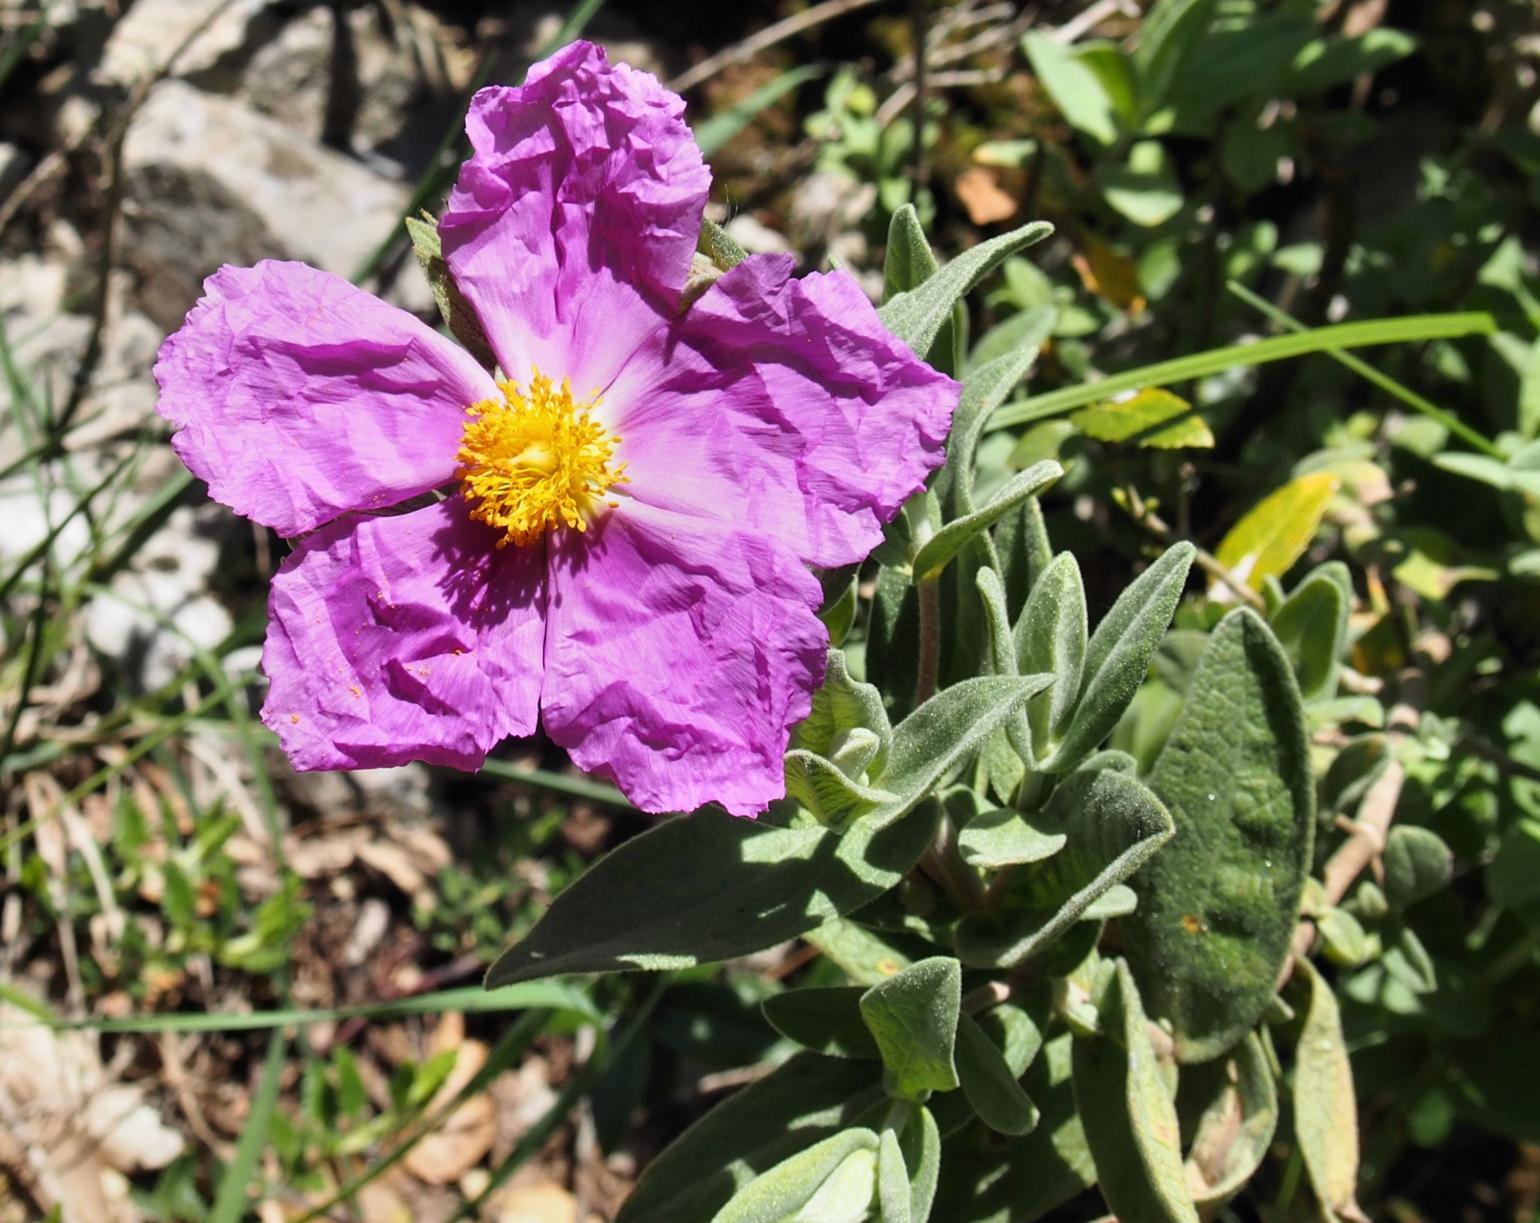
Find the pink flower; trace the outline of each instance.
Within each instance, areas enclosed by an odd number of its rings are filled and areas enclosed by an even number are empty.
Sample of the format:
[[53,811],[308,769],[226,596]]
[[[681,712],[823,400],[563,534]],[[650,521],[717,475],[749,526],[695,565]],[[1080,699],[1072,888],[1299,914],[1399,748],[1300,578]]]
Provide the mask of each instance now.
[[[581,767],[614,781],[647,811],[687,810],[709,801],[751,815],[783,793],[782,760],[790,728],[807,715],[827,657],[818,583],[806,567],[854,563],[878,542],[882,525],[939,463],[958,390],[886,332],[852,279],[840,273],[792,279],[790,257],[752,257],[724,276],[683,314],[679,307],[710,182],[677,96],[583,42],[532,68],[523,88],[486,88],[474,98],[466,126],[473,147],[439,226],[445,259],[496,352],[501,381],[434,329],[335,276],[292,262],[219,269],[154,369],[178,454],[219,501],[296,541],[272,587],[264,667],[271,685],[262,714],[298,769],[373,768],[420,760],[474,770],[501,739],[543,728]],[[448,496],[404,513],[380,512],[443,488]]]

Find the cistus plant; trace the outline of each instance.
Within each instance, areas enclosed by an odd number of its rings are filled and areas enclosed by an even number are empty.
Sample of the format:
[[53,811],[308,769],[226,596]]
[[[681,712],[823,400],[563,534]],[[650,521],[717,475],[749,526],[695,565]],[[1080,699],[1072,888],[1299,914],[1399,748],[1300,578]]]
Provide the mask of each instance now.
[[[474,769],[499,740],[537,727],[649,812],[682,811],[595,861],[488,973],[492,988],[557,975],[693,969],[802,939],[822,957],[806,981],[763,1000],[772,1061],[649,1164],[618,1218],[626,1222],[1033,1220],[1095,1186],[1112,1214],[1131,1223],[1211,1219],[1260,1176],[1286,1205],[1311,1194],[1324,1218],[1355,1219],[1359,1155],[1353,1076],[1334,987],[1312,952],[1427,994],[1434,964],[1401,912],[1447,882],[1450,854],[1432,830],[1408,829],[1380,844],[1388,785],[1437,752],[1415,748],[1417,713],[1341,692],[1353,589],[1345,566],[1325,563],[1285,590],[1305,487],[1238,525],[1220,559],[1173,542],[1115,599],[1093,602],[1075,556],[1054,549],[1038,499],[1065,473],[1057,460],[982,465],[979,440],[1030,372],[1054,318],[1037,309],[969,353],[964,300],[987,274],[1049,233],[1029,223],[938,266],[913,207],[898,207],[889,233],[883,305],[875,310],[842,272],[791,279],[789,258],[749,258],[702,216],[709,180],[675,95],[581,43],[536,67],[523,88],[484,90],[470,110],[471,155],[442,217],[413,223],[414,242],[458,345],[340,280],[294,263],[221,270],[156,367],[179,452],[217,497],[297,541],[273,588],[265,718],[299,768],[362,767],[419,759]],[[1188,594],[1195,557],[1215,581],[1208,594]]]

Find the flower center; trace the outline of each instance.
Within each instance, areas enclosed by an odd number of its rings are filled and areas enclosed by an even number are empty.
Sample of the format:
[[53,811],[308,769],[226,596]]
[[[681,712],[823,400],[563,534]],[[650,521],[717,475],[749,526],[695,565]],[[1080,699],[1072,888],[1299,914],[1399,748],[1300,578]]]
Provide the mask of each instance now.
[[569,379],[558,385],[535,369],[526,393],[511,381],[498,382],[501,400],[487,399],[471,405],[457,458],[464,497],[472,503],[471,517],[505,532],[496,546],[527,545],[558,525],[585,531],[588,519],[604,502],[603,495],[612,485],[625,482],[624,465],[611,461],[620,438],[609,433],[589,416],[599,397],[574,403]]

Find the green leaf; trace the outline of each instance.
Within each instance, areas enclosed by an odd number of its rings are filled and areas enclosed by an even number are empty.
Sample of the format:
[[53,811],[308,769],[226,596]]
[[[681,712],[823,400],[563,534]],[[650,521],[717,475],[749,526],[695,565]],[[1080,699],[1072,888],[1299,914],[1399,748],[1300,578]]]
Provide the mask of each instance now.
[[1015,646],[1018,671],[1028,674],[1045,673],[1055,677],[1052,688],[1028,701],[1028,715],[1037,754],[1046,754],[1051,739],[1062,733],[1079,696],[1087,647],[1087,614],[1084,590],[1078,564],[1073,556],[1065,552],[1052,560],[1034,584],[1015,629]]
[[953,1057],[961,998],[961,969],[956,960],[942,955],[914,963],[892,978],[871,987],[860,999],[860,1011],[877,1044],[890,1077],[889,1091],[899,1097],[922,1101],[932,1092],[954,1090],[959,1084]]
[[1205,1061],[1232,1047],[1260,1020],[1270,1001],[1293,935],[1301,890],[1310,865],[1314,822],[1314,788],[1300,699],[1289,661],[1263,621],[1248,609],[1237,609],[1216,627],[1191,683],[1186,705],[1148,780],[1176,820],[1177,836],[1133,882],[1140,899],[1138,913],[1123,926],[1126,950],[1156,1015],[1172,1022],[1179,1061]]
[[1126,964],[1120,960],[1098,1003],[1098,1034],[1073,1037],[1073,1077],[1075,1097],[1098,1176],[1099,1187],[1109,1207],[1122,1223],[1198,1223],[1199,1218],[1187,1188],[1176,1108],[1150,1043],[1145,1015],[1136,986]]
[[1254,590],[1260,590],[1266,577],[1281,577],[1308,548],[1339,485],[1337,477],[1325,471],[1299,476],[1271,493],[1242,517],[1223,538],[1216,553],[1217,560]]
[[1383,855],[1385,896],[1391,906],[1400,909],[1441,891],[1452,878],[1453,858],[1449,848],[1439,836],[1430,829],[1408,825],[1396,825],[1390,830]]
[[1190,403],[1168,391],[1158,388],[1147,388],[1082,409],[1071,417],[1071,423],[1088,436],[1100,441],[1115,442],[1134,440],[1142,447],[1162,449],[1193,448],[1212,448],[1215,443],[1214,435],[1204,419],[1194,413]]
[[712,1223],[864,1223],[874,1195],[879,1139],[874,1131],[862,1128],[843,1131],[790,1157],[744,1186],[713,1218]]
[[898,1133],[886,1127],[881,1134],[877,1165],[878,1202],[880,1223],[911,1223],[912,1215],[911,1186],[909,1174],[901,1148]]
[[[786,753],[784,768],[787,795],[809,811],[824,825],[841,828],[894,799],[892,792],[867,786],[855,780],[837,764],[808,751],[794,749]],[[875,740],[870,746],[875,751]]]
[[914,1121],[905,1129],[901,1142],[906,1166],[910,1175],[910,1223],[928,1223],[935,1199],[941,1163],[941,1138],[936,1121],[928,1108],[920,1107]]
[[1344,813],[1350,810],[1389,766],[1392,757],[1388,741],[1382,734],[1367,734],[1350,739],[1336,754],[1319,786],[1319,808],[1324,813]]
[[921,799],[942,779],[983,746],[985,740],[1052,680],[1046,676],[972,678],[943,690],[902,721],[896,729],[887,765],[879,781],[882,787],[900,796],[870,817],[881,822],[898,817]]
[[977,445],[989,416],[1022,381],[1035,364],[1041,346],[1050,335],[1057,311],[1048,307],[1040,307],[1015,316],[1027,323],[1016,347],[973,369],[963,379],[962,392],[948,439],[946,464],[936,476],[933,487],[940,502],[952,512],[970,513],[974,510],[974,470]]
[[991,909],[968,914],[958,923],[954,939],[959,957],[972,967],[1010,967],[1043,950],[1085,914],[1093,903],[1140,868],[1173,834],[1172,818],[1152,792],[1140,781],[1119,771],[1075,772],[1061,782],[1044,810],[1033,821],[1042,830],[1061,832],[1067,838],[1064,849],[1029,870],[1019,869],[1004,900]]
[[1331,567],[1323,566],[1307,576],[1270,618],[1273,631],[1293,664],[1303,700],[1327,699],[1335,694],[1340,661],[1345,646],[1350,606],[1349,595],[1344,593],[1343,578],[1347,578],[1347,590],[1351,592],[1351,580],[1344,565],[1335,561]]
[[915,207],[906,203],[894,213],[889,229],[884,264],[884,303],[921,285],[939,270],[939,264],[924,232]]
[[830,758],[844,745],[851,731],[862,728],[875,733],[881,748],[867,766],[873,776],[881,776],[892,740],[892,731],[881,693],[874,685],[852,679],[844,652],[831,649],[823,683],[813,697],[811,713],[793,731],[792,746]]
[[1332,907],[1319,918],[1317,925],[1323,940],[1323,951],[1333,963],[1347,967],[1358,967],[1372,959],[1378,953],[1379,943],[1367,933],[1354,915],[1345,909]]
[[881,1052],[862,1018],[859,1001],[865,990],[859,986],[794,989],[767,997],[760,1005],[766,1019],[776,1031],[815,1053],[841,1058],[878,1059]]
[[474,308],[460,292],[442,255],[437,222],[425,212],[421,219],[409,216],[404,219],[415,255],[426,277],[442,318],[453,336],[483,368],[492,369],[497,362]]
[[874,985],[894,975],[912,962],[906,954],[878,935],[851,921],[835,920],[805,934],[803,938],[835,963],[850,979],[865,985]]
[[697,252],[707,257],[721,272],[727,272],[748,257],[748,253],[722,228],[703,216],[698,239]]
[[1297,1046],[1293,1090],[1295,1126],[1300,1152],[1315,1193],[1332,1217],[1361,1218],[1355,1200],[1359,1155],[1359,1138],[1352,1070],[1342,1031],[1339,1008],[1330,988],[1307,959],[1300,959],[1298,975],[1309,983],[1310,1000]]
[[1054,460],[1044,460],[1011,478],[984,507],[946,524],[922,546],[913,561],[913,570],[921,581],[937,577],[960,549],[1030,498],[1035,497],[1063,475],[1063,468]]
[[1184,202],[1180,181],[1163,144],[1158,139],[1135,142],[1128,150],[1127,159],[1123,166],[1104,159],[1095,166],[1094,178],[1109,206],[1136,225],[1151,228],[1161,225],[1179,212]]
[[965,861],[981,870],[1042,861],[1059,852],[1067,843],[1067,834],[1055,824],[1044,826],[1035,818],[1007,808],[983,812],[971,820],[958,834],[958,848]]
[[1253,1031],[1236,1049],[1232,1058],[1184,1070],[1182,1089],[1185,1098],[1192,1084],[1207,1093],[1209,1099],[1198,1120],[1186,1163],[1187,1181],[1196,1205],[1211,1211],[1240,1192],[1260,1166],[1276,1131],[1279,1111],[1276,1084],[1260,1039]]
[[793,938],[886,892],[914,865],[930,841],[938,809],[934,804],[904,819],[918,804],[917,798],[886,803],[887,818],[867,816],[843,836],[816,826],[781,828],[708,810],[670,819],[627,841],[597,861],[556,899],[524,939],[502,955],[487,974],[489,987],[559,974],[673,968],[730,959]]
[[1047,33],[1030,32],[1023,37],[1022,45],[1035,74],[1068,123],[1103,145],[1113,144],[1118,136],[1114,105],[1094,72],[1080,61],[1071,50]]
[[1041,1217],[1095,1183],[1095,1173],[1071,1086],[1071,1037],[1065,1033],[1048,1042],[1027,1071],[1023,1087],[1042,1112],[1037,1127],[1026,1137],[1005,1140],[981,1124],[973,1125],[948,1141],[937,1198],[949,1207],[948,1219],[986,1220],[990,1223],[1023,1223]]
[[1023,1135],[1032,1131],[1039,1119],[1038,1112],[1010,1069],[1000,1049],[969,1015],[962,1015],[957,1028],[956,1065],[963,1092],[980,1119],[994,1131],[1011,1135]]
[[886,327],[921,357],[928,352],[942,329],[951,319],[954,305],[1006,257],[1049,236],[1053,227],[1045,222],[1034,222],[979,244],[955,259],[915,288],[897,294],[881,308],[878,315]]
[[688,1219],[709,1219],[742,1187],[791,1156],[849,1128],[879,1124],[889,1105],[870,1063],[826,1058],[803,1052],[707,1112],[648,1166],[617,1216],[617,1223],[676,1223]]
[[1045,768],[1056,773],[1070,770],[1099,745],[1112,730],[1143,681],[1180,598],[1196,549],[1185,541],[1172,546],[1122,593],[1098,626],[1086,648],[1082,685],[1063,737]]

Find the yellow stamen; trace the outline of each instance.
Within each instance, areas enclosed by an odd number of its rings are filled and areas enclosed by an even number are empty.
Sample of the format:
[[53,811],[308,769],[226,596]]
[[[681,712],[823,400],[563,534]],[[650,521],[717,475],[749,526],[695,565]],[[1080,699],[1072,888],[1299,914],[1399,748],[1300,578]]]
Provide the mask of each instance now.
[[560,525],[584,532],[589,518],[604,503],[603,494],[613,485],[626,482],[623,463],[613,463],[614,450],[621,439],[590,418],[598,397],[575,404],[567,378],[558,386],[534,369],[527,393],[510,381],[499,382],[500,400],[488,399],[472,404],[457,458],[463,494],[473,505],[470,516],[504,532],[497,546],[529,544]]

